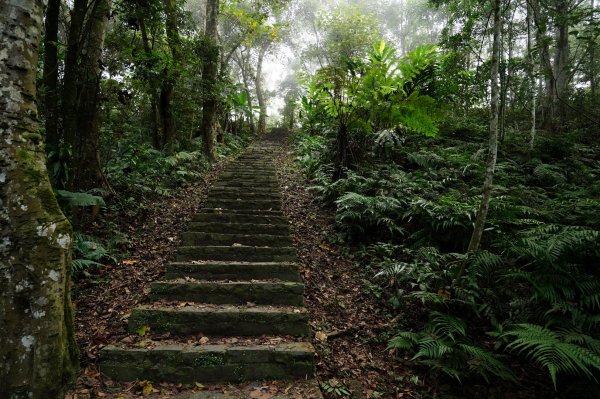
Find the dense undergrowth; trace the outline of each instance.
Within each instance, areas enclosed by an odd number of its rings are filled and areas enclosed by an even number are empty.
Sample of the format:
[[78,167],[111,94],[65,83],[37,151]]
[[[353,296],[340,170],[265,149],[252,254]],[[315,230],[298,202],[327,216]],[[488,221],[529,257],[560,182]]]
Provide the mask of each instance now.
[[[304,100],[303,130],[296,136],[297,160],[314,183],[313,190],[323,205],[334,209],[340,239],[350,245],[366,266],[366,272],[380,288],[368,290],[384,294],[398,321],[389,338],[389,349],[406,355],[437,374],[459,382],[504,380],[524,384],[523,366],[534,364],[548,376],[548,382],[562,397],[598,397],[600,393],[600,270],[600,148],[583,134],[541,135],[533,149],[529,149],[527,133],[514,128],[500,146],[490,209],[480,250],[466,251],[479,205],[485,169],[487,125],[485,110],[475,109],[461,117],[446,116],[437,135],[435,109],[431,98],[413,102],[419,92],[437,95],[431,86],[440,58],[429,52],[425,58],[416,53],[400,61],[391,54],[380,65],[385,46],[379,48],[375,47],[364,62],[348,62],[327,82],[318,73],[309,83]],[[412,74],[385,73],[406,62],[415,66]],[[340,132],[345,143],[348,159],[340,163]],[[379,103],[369,99],[369,95],[380,99]],[[396,116],[385,121],[385,115]]]

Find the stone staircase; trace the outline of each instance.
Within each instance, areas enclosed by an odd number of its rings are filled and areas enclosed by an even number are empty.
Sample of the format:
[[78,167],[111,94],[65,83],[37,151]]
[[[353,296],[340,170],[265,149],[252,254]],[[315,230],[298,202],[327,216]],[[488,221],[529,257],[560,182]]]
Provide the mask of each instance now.
[[[313,348],[309,341],[310,331],[303,297],[304,289],[295,261],[296,255],[289,233],[287,221],[281,210],[281,199],[272,157],[277,142],[264,140],[257,143],[229,165],[211,191],[205,207],[195,216],[182,236],[182,246],[178,248],[175,262],[168,264],[164,278],[151,284],[150,302],[133,310],[128,322],[128,329],[133,334],[150,331],[142,348],[133,344],[108,345],[99,352],[99,367],[101,372],[117,381],[146,380],[157,382],[188,383],[233,382],[268,380],[312,379],[315,373]],[[311,393],[311,398],[322,397]],[[169,339],[151,339],[165,336]]]

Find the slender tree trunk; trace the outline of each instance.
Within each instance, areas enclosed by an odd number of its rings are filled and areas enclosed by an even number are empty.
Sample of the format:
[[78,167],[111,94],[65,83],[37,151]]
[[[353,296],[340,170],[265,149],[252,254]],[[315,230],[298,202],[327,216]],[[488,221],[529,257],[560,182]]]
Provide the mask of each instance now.
[[533,13],[530,5],[528,3],[527,8],[527,40],[528,66],[528,71],[531,94],[531,123],[529,145],[529,154],[533,151],[535,145],[536,133],[536,110],[537,102],[536,89],[537,91],[536,82],[536,64],[533,49],[533,36],[532,31],[534,22],[533,19]]
[[499,103],[499,142],[503,144],[505,137],[506,108],[507,90],[508,75],[507,66],[507,62],[505,50],[503,44],[505,41],[505,33],[501,31],[500,44],[501,42],[500,53],[500,58],[499,79],[500,89],[499,96],[500,94]]
[[180,48],[181,44],[177,24],[177,18],[175,0],[164,0],[166,19],[165,27],[166,27],[167,40],[173,61],[173,66],[172,70],[165,68],[164,73],[163,84],[160,96],[160,110],[163,127],[164,148],[167,153],[173,152],[176,135],[176,126],[173,114],[173,93],[180,64]]
[[498,137],[499,101],[499,89],[498,85],[500,40],[501,24],[501,0],[493,0],[493,14],[494,28],[492,49],[491,72],[491,96],[488,152],[486,172],[482,192],[482,197],[470,242],[469,241],[468,251],[476,251],[480,245],[490,204],[492,187],[497,158]]
[[255,84],[257,99],[259,107],[258,134],[266,134],[266,129],[267,105],[262,83],[262,69],[264,58],[268,49],[269,43],[266,43],[261,46],[259,53],[256,73]]
[[248,106],[250,110],[248,117],[250,130],[253,135],[256,134],[256,128],[254,120],[253,105],[252,95],[249,84],[250,78],[247,76],[251,73],[247,70],[250,68],[248,61],[246,57],[245,58],[242,50],[239,56],[235,55],[235,59],[240,69],[245,90],[248,94]]
[[[591,98],[591,103],[594,110],[596,110],[598,104],[597,91],[596,68],[596,53],[597,41],[593,39],[590,43],[589,58],[590,56],[589,79]],[[590,19],[590,24],[594,24],[595,8],[595,1],[591,0],[590,5],[592,12]]]
[[58,88],[58,26],[61,0],[49,0],[45,20],[44,57],[44,68],[43,72],[44,94],[45,128],[46,146],[56,151],[60,144],[60,138],[58,128],[58,117],[59,119],[58,104],[59,97]]
[[205,136],[205,152],[210,162],[216,162],[215,141],[216,137],[217,107],[218,96],[216,89],[218,70],[219,53],[217,23],[219,4],[219,0],[207,0],[206,47],[206,52],[203,73],[204,93],[202,126],[201,130]]
[[[157,80],[151,77],[148,82],[149,86],[150,102],[151,132],[154,149],[162,149],[164,144],[159,109],[158,110],[159,102],[159,96],[156,81]],[[139,19],[139,23],[144,51],[149,58],[152,54],[152,50],[148,36],[147,29],[143,17]]]
[[569,0],[560,0],[557,7],[557,12],[559,16],[556,19],[556,50],[554,60],[554,77],[556,78],[555,89],[553,96],[554,107],[557,111],[560,122],[560,132],[564,127],[566,120],[570,73],[569,66],[569,26],[567,16],[569,12]]
[[0,397],[10,399],[63,399],[66,385],[73,379],[77,364],[77,349],[74,337],[70,288],[70,269],[72,233],[70,225],[58,206],[47,175],[42,138],[40,134],[36,103],[36,69],[38,58],[38,46],[42,33],[44,0],[4,0],[0,5],[0,111],[0,227],[2,234],[0,245]]
[[530,5],[533,19],[535,23],[536,31],[535,40],[536,38],[536,45],[539,49],[541,65],[545,80],[545,87],[539,98],[545,98],[545,101],[540,102],[541,113],[542,115],[543,127],[547,132],[555,132],[555,125],[554,121],[556,113],[554,105],[553,95],[555,88],[556,81],[550,56],[549,44],[551,40],[547,37],[547,21],[545,17],[541,12],[539,0],[529,0],[528,3]]

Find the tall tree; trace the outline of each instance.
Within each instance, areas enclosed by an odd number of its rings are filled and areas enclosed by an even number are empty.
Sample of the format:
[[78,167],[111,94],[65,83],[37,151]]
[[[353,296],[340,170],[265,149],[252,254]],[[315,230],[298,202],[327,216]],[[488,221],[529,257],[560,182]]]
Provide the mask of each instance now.
[[493,22],[493,32],[490,85],[491,89],[489,136],[487,163],[482,192],[482,197],[470,242],[469,241],[468,251],[474,251],[478,249],[480,245],[489,208],[494,174],[497,160],[498,138],[499,106],[499,86],[498,82],[499,76],[500,47],[501,33],[501,6],[502,8],[501,0],[493,0],[492,6]]
[[98,151],[100,136],[100,121],[99,117],[100,97],[100,85],[102,69],[101,57],[105,34],[111,7],[111,0],[75,0],[71,16],[71,24],[69,30],[65,68],[63,95],[63,125],[65,141],[72,149],[72,156],[70,178],[68,188],[72,190],[84,190],[98,185],[102,178]]
[[217,84],[219,53],[218,38],[218,20],[219,0],[208,0],[206,4],[207,8],[206,16],[207,16],[205,36],[206,46],[203,73],[204,93],[202,126],[201,130],[205,137],[205,152],[211,162],[216,162],[215,142],[217,131],[217,109],[218,101]]
[[270,45],[270,41],[264,41],[259,48],[258,59],[256,71],[255,84],[257,100],[259,107],[258,132],[260,134],[266,134],[267,103],[266,98],[264,91],[263,84],[263,73],[262,73],[264,58]]
[[49,0],[45,20],[44,55],[44,67],[43,72],[45,123],[46,145],[55,150],[59,147],[59,142],[60,138],[58,129],[59,113],[58,102],[59,98],[58,87],[58,31],[61,0]]
[[165,25],[168,45],[170,50],[172,61],[170,67],[166,66],[163,72],[164,78],[160,96],[160,112],[163,125],[163,129],[164,147],[167,153],[171,153],[175,142],[176,130],[175,120],[173,114],[173,92],[175,85],[181,58],[181,43],[177,23],[177,10],[175,0],[164,0],[166,19]]
[[72,379],[77,365],[77,353],[74,338],[70,294],[71,226],[58,206],[48,179],[42,138],[40,134],[36,102],[36,67],[38,59],[38,46],[42,31],[44,0],[5,0],[0,5],[0,155],[0,230],[2,234],[0,241],[0,351],[0,397],[12,399],[63,399],[66,383]]

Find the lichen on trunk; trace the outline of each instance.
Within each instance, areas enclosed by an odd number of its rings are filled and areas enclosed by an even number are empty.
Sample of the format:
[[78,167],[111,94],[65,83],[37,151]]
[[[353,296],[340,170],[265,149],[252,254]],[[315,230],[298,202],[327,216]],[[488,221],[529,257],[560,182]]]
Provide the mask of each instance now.
[[36,71],[39,42],[42,30],[43,0],[24,2],[17,0],[6,0],[0,4],[0,229],[0,321],[3,330],[0,336],[0,398],[61,398],[65,387],[72,378],[77,367],[77,350],[74,337],[70,291],[70,271],[72,232],[70,225],[58,206],[50,185],[46,168],[42,137],[39,133],[36,100]]

